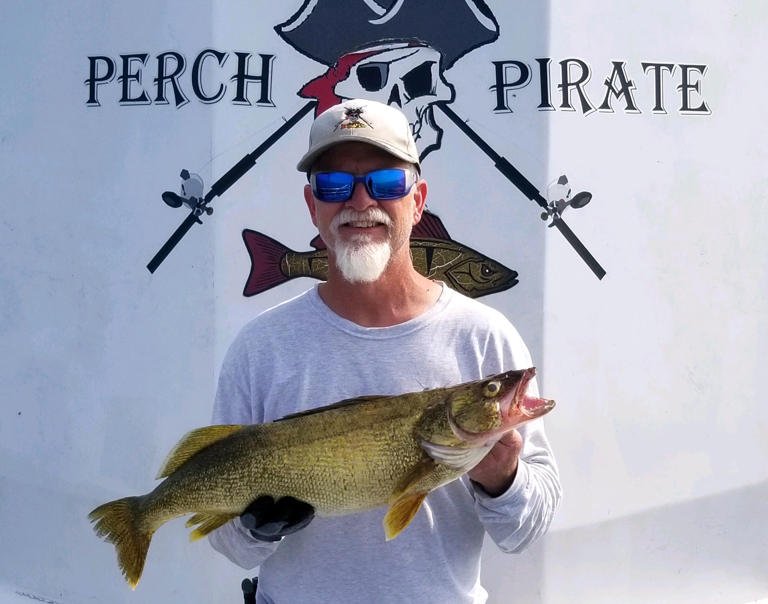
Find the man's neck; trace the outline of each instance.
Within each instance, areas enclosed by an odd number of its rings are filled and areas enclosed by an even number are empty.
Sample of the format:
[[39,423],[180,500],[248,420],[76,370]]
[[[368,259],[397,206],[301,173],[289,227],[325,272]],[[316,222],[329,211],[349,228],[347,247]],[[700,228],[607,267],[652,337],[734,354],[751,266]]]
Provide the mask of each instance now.
[[441,285],[419,274],[410,263],[399,270],[389,266],[378,280],[368,283],[352,283],[346,280],[336,270],[330,269],[328,281],[320,285],[318,290],[321,298],[332,311],[344,318],[364,327],[385,327],[399,324],[417,317],[433,306],[439,297],[442,290]]

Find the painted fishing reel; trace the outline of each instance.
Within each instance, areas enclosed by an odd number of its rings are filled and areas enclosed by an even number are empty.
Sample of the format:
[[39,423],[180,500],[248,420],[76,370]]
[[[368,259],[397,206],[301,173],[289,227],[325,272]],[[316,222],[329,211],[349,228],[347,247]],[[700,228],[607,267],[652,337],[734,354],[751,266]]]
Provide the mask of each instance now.
[[182,181],[180,187],[180,194],[169,191],[164,192],[161,197],[166,204],[174,208],[185,206],[192,210],[197,221],[201,223],[198,217],[204,213],[210,216],[213,212],[213,208],[207,206],[207,202],[203,195],[204,187],[204,183],[202,179],[198,174],[192,173],[185,169],[183,169],[180,174]]
[[569,207],[578,209],[587,205],[592,200],[592,194],[586,191],[582,191],[571,197],[571,189],[566,175],[562,175],[556,180],[549,184],[547,192],[547,196],[549,202],[546,209],[541,215],[541,219],[545,221],[552,217],[552,221],[547,227],[553,227],[556,220],[560,218],[565,210]]

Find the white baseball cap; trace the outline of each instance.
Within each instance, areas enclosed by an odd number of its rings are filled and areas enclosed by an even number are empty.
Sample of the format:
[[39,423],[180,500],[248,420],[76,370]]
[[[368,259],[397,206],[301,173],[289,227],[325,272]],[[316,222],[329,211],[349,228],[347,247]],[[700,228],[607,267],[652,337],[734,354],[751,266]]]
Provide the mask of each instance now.
[[362,99],[350,99],[331,107],[318,116],[312,124],[309,140],[309,149],[296,166],[299,171],[309,172],[316,159],[327,149],[337,144],[347,142],[361,142],[370,144],[383,150],[396,157],[415,165],[420,173],[419,153],[413,138],[410,125],[405,115],[395,107],[374,101]]

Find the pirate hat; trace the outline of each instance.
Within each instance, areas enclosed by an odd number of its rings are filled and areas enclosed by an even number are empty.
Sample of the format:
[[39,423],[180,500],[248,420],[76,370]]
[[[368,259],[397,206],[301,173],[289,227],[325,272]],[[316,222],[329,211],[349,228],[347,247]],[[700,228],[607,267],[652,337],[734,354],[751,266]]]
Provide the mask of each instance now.
[[301,8],[287,21],[275,27],[276,32],[299,52],[325,65],[332,65],[342,56],[354,51],[384,43],[399,42],[415,42],[427,45],[439,51],[443,57],[444,69],[450,68],[457,59],[475,48],[493,41],[499,36],[499,26],[494,16],[483,0],[377,0],[305,0]]

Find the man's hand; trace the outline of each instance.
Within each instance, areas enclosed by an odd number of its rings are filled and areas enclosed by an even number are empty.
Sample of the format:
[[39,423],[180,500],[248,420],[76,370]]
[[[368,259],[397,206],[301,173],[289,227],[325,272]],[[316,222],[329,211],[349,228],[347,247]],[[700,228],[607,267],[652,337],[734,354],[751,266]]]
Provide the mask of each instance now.
[[312,505],[289,496],[280,498],[275,502],[273,496],[265,495],[258,498],[249,505],[240,516],[242,524],[256,539],[264,541],[278,541],[284,536],[300,530],[309,524],[314,517],[314,509]]
[[521,451],[523,443],[522,437],[516,429],[502,437],[479,464],[469,471],[468,475],[472,481],[476,483],[489,495],[494,497],[502,494],[509,488],[514,480],[517,471],[519,455]]

